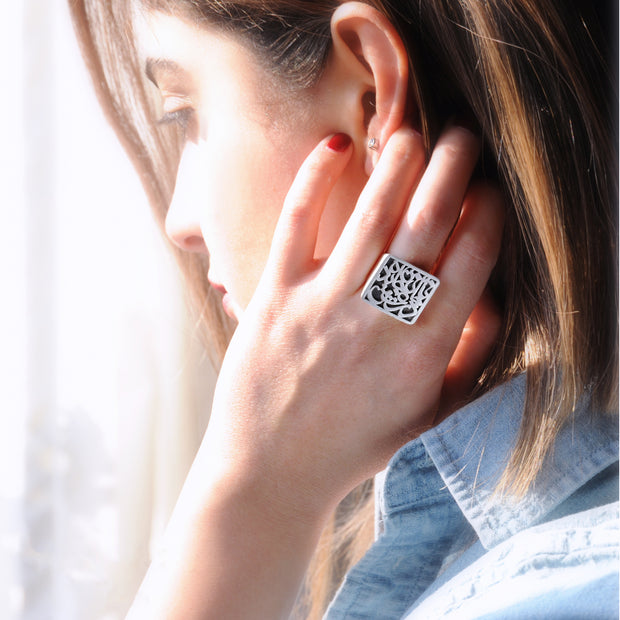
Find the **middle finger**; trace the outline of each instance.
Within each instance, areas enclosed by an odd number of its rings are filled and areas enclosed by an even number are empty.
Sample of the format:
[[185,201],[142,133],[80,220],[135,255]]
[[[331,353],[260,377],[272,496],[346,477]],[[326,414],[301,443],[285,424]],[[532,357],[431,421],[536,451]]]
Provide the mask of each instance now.
[[430,273],[459,216],[466,191],[480,151],[480,138],[468,129],[458,125],[451,125],[440,137],[431,157],[429,164],[414,194],[410,204],[393,238],[388,250],[394,256],[413,263]]

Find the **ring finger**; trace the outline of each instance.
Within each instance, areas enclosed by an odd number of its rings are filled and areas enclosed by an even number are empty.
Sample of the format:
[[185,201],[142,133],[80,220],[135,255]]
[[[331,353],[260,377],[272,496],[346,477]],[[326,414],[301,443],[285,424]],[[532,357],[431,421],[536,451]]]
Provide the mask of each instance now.
[[480,151],[480,138],[464,127],[452,124],[441,136],[433,152],[431,159],[389,247],[388,252],[427,271],[431,271],[459,217],[465,194]]

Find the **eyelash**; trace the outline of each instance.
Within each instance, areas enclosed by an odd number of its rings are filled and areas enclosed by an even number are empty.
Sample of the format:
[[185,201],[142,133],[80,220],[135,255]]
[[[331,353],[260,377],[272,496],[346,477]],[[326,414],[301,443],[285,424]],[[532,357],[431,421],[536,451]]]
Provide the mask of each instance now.
[[165,125],[175,124],[185,131],[187,130],[192,120],[194,112],[191,108],[184,108],[169,112],[162,115],[158,121],[158,124]]

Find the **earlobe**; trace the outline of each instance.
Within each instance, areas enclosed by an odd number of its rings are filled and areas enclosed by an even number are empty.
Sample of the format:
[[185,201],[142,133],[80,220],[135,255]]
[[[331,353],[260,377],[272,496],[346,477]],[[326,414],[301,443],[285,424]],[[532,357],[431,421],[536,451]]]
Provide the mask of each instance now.
[[[409,68],[406,48],[398,33],[387,17],[375,8],[360,2],[345,2],[338,7],[332,16],[331,27],[333,43],[333,61],[337,66],[339,72],[344,72],[350,93],[352,87],[358,112],[350,116],[358,126],[350,132],[366,151],[366,171],[372,171],[382,148],[394,131],[403,124],[408,106],[408,92]],[[350,101],[347,109],[351,112]]]

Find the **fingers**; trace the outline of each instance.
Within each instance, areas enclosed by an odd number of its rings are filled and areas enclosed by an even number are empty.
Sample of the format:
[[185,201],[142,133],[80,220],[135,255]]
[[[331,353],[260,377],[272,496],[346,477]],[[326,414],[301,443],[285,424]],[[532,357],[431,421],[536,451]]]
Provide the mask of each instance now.
[[463,404],[471,394],[476,385],[479,377],[486,365],[493,349],[497,342],[497,338],[501,327],[501,314],[491,294],[487,288],[473,310],[466,323],[455,351],[448,365],[443,384],[438,414],[435,423],[439,423],[444,418]]
[[387,251],[430,272],[459,217],[465,193],[480,150],[480,138],[464,127],[453,125],[442,134],[434,150],[428,166],[424,171],[424,151],[422,137],[412,129],[402,128],[393,134],[383,151],[381,158],[361,196],[353,213],[324,269],[325,273],[334,280],[360,288],[380,256]]
[[[352,294],[360,289],[383,252],[387,251],[428,271],[435,267],[442,284],[439,295],[455,313],[451,319],[455,326],[455,347],[461,330],[484,288],[499,251],[503,214],[499,193],[484,184],[467,190],[480,148],[480,138],[466,128],[453,125],[441,135],[425,172],[422,136],[410,128],[402,127],[393,134],[383,151],[381,159],[359,198],[357,204],[334,249],[321,269],[321,277],[331,285]],[[274,236],[270,261],[283,281],[294,281],[314,267],[314,254],[321,215],[331,191],[350,160],[352,150],[349,138],[340,133],[320,143],[304,162],[287,196]]]
[[342,283],[346,286],[353,284],[355,291],[367,276],[379,257],[385,250],[396,229],[413,190],[422,175],[424,164],[424,151],[422,135],[410,128],[402,127],[393,134],[383,150],[380,160],[359,198],[355,209],[343,231],[338,242],[323,269],[323,274],[329,281]]
[[290,278],[294,279],[306,270],[313,260],[320,219],[329,195],[350,159],[352,151],[350,138],[343,134],[337,134],[322,141],[311,153],[303,163],[287,195],[274,235],[269,260],[271,267],[277,269],[283,280]]
[[463,203],[462,213],[446,247],[441,256],[436,272],[441,284],[427,309],[429,320],[439,326],[442,332],[455,347],[461,336],[463,327],[482,295],[498,256],[501,244],[504,215],[503,201],[499,190],[493,186],[483,183],[477,183],[470,188]]
[[480,138],[467,129],[455,125],[446,130],[439,139],[427,169],[419,184],[403,219],[390,245],[389,252],[395,256],[414,263],[423,269],[430,272],[459,216],[464,197],[480,151]]

